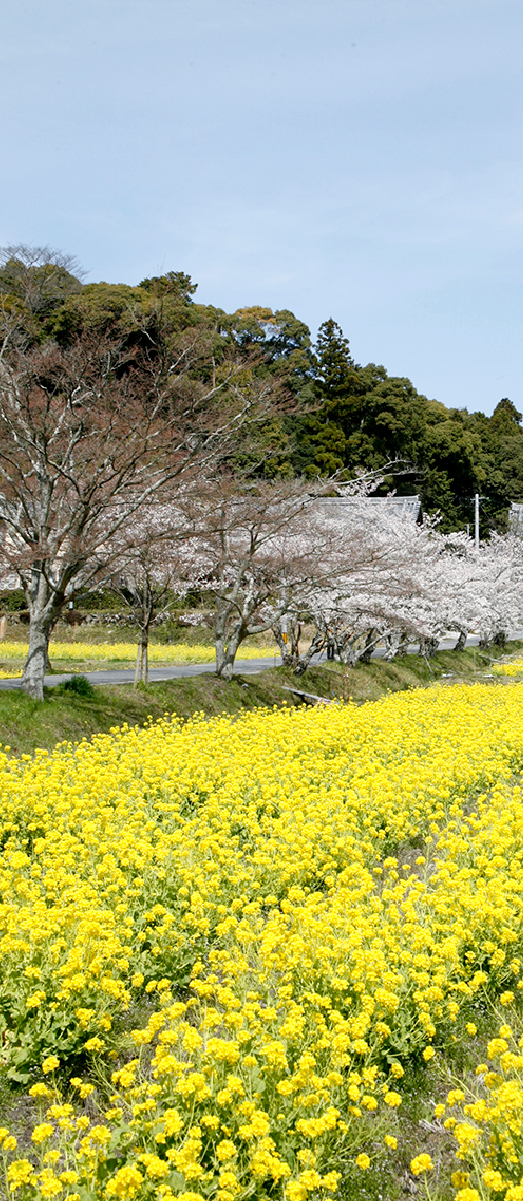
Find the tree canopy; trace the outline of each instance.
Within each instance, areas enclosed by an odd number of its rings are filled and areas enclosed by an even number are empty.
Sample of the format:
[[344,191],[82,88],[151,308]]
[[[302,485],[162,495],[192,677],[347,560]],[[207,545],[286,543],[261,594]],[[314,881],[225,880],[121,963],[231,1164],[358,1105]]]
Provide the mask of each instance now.
[[521,415],[508,397],[500,400],[491,417],[462,408],[451,408],[420,393],[409,379],[389,376],[384,365],[356,363],[343,330],[331,317],[321,325],[314,346],[308,326],[290,311],[254,305],[231,313],[196,301],[196,283],[181,269],[144,279],[139,284],[84,283],[76,259],[49,247],[7,246],[0,255],[0,302],[6,315],[17,314],[36,348],[53,341],[66,350],[82,335],[112,338],[133,357],[139,349],[160,367],[176,355],[187,360],[184,376],[193,389],[218,383],[232,354],[245,361],[246,377],[278,386],[288,401],[265,432],[267,455],[261,456],[258,471],[266,475],[326,477],[336,472],[347,479],[359,470],[379,469],[383,463],[401,459],[401,470],[385,480],[384,489],[394,487],[401,493],[420,492],[424,512],[440,511],[444,530],[461,529],[473,520],[473,496],[481,493],[481,535],[505,528],[510,501],[523,499],[523,431]]

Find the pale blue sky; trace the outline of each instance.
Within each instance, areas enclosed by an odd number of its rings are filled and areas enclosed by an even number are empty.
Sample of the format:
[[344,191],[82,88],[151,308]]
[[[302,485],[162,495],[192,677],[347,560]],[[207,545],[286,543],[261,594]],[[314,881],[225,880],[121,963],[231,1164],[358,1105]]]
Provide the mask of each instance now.
[[144,276],[171,269],[188,271],[199,285],[196,299],[231,310],[250,303],[292,309],[315,330],[330,315],[342,325],[357,362],[383,362],[391,374],[408,375],[420,391],[445,403],[489,411],[506,394],[523,410],[521,357],[523,213],[522,118],[523,2],[514,0],[3,0],[0,53],[0,160],[3,169],[0,242],[50,243],[78,255],[91,280],[136,283]]

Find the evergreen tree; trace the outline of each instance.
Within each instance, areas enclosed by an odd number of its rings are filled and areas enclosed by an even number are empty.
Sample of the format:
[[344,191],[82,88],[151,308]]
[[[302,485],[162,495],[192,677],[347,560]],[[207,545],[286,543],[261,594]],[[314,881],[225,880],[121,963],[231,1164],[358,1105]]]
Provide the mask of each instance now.
[[350,389],[351,380],[354,363],[350,353],[349,342],[344,336],[341,328],[333,319],[329,319],[320,326],[316,346],[316,376],[315,391],[318,398],[330,404],[344,398]]

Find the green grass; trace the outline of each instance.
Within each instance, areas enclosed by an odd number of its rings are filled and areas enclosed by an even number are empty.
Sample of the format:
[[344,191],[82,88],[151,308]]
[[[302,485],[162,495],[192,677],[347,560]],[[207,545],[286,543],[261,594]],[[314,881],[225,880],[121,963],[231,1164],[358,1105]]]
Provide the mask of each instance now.
[[[299,703],[284,686],[291,686],[328,699],[343,699],[349,693],[350,699],[357,704],[378,699],[384,692],[429,685],[446,673],[454,673],[450,681],[482,679],[490,670],[490,659],[500,659],[502,653],[494,649],[486,655],[472,649],[463,652],[443,651],[430,660],[430,668],[420,656],[412,655],[386,663],[378,659],[345,671],[335,663],[310,668],[304,676],[297,678],[290,669],[270,668],[259,673],[235,677],[230,684],[222,682],[211,672],[198,676],[140,686],[136,689],[129,685],[96,686],[93,698],[82,697],[58,688],[46,688],[44,704],[32,701],[18,691],[0,690],[0,743],[16,756],[30,753],[37,747],[49,749],[61,741],[75,742],[123,724],[143,724],[150,715],[154,720],[172,712],[186,719],[199,710],[209,717],[255,707]],[[520,651],[523,643],[517,642],[506,648],[511,654]]]
[[[100,644],[109,644],[117,647],[123,642],[137,643],[137,627],[124,623],[113,625],[90,625],[70,626],[63,622],[58,622],[53,631],[51,640],[69,644],[88,643],[95,647]],[[187,646],[200,645],[214,647],[214,632],[212,627],[204,622],[197,626],[180,626],[173,622],[169,622],[164,625],[151,629],[149,641],[151,646],[178,645],[182,644]],[[28,624],[9,624],[5,636],[5,642],[27,645],[28,640]],[[271,631],[267,630],[261,633],[249,636],[243,644],[246,646],[271,647],[278,651]],[[313,633],[313,627],[303,626],[302,638],[306,645]],[[0,652],[3,645],[0,641]]]

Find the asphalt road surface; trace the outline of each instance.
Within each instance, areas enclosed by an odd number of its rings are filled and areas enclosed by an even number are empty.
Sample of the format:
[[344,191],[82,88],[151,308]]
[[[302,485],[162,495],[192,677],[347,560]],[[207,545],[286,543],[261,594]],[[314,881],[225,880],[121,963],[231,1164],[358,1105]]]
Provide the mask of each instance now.
[[[197,676],[215,671],[215,663],[190,664],[160,667],[150,667],[149,672],[149,683]],[[134,668],[99,670],[81,673],[94,685],[125,684],[134,682]],[[243,660],[239,659],[235,662],[234,672],[241,675],[257,673],[279,664],[281,660],[277,652],[273,658]],[[71,679],[71,673],[49,675],[45,677],[45,686],[50,687],[56,686]],[[20,689],[21,679],[0,679],[0,689]],[[439,649],[444,650],[452,649],[456,641],[456,636],[440,641]],[[479,635],[470,635],[467,641],[467,647],[479,644]],[[313,658],[313,664],[327,660],[324,653]],[[373,657],[382,658],[385,650],[380,648],[373,652]],[[408,653],[417,653],[417,643],[408,647]],[[522,636],[523,632],[519,631],[514,636]]]

